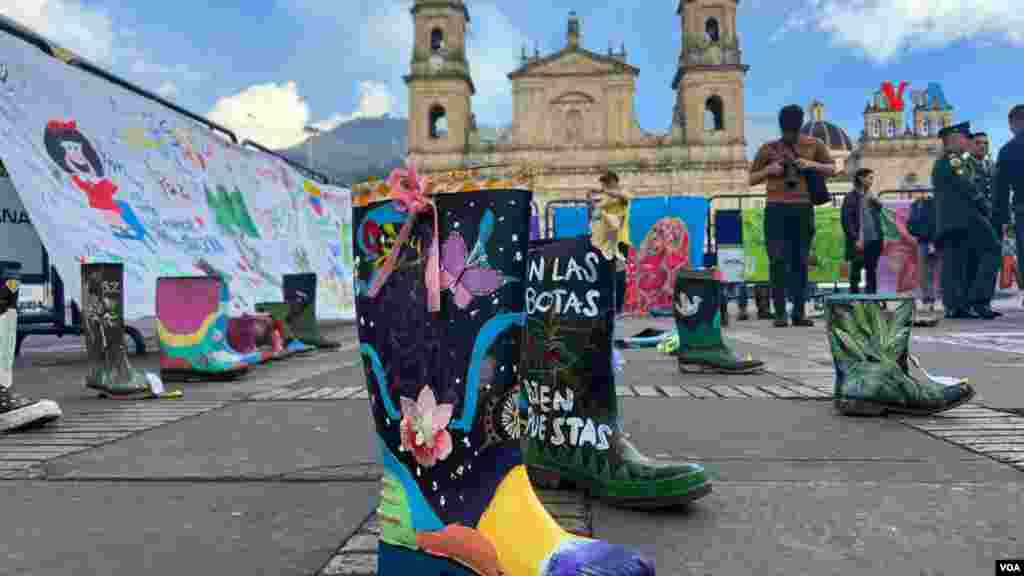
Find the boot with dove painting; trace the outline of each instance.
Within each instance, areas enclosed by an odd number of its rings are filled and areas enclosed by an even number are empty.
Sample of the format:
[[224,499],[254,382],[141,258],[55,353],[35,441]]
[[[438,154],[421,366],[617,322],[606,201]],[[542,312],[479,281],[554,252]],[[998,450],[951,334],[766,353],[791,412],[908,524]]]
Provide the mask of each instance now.
[[722,293],[722,284],[711,271],[695,271],[684,269],[679,271],[676,279],[674,312],[679,340],[676,352],[680,372],[747,373],[763,370],[763,362],[749,357],[745,359],[738,357],[723,339],[720,320]]
[[353,209],[357,327],[383,479],[378,515],[381,526],[376,571],[383,576],[579,576],[653,576],[652,563],[629,549],[568,533],[550,516],[532,488],[522,460],[518,365],[522,328],[531,193],[505,182],[458,181],[444,189],[444,182],[420,180],[412,167],[392,184],[357,186],[353,195]]

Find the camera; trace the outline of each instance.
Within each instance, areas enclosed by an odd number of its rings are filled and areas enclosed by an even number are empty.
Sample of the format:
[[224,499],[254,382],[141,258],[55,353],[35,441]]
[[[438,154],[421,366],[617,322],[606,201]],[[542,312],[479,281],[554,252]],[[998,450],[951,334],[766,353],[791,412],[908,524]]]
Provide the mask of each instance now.
[[801,172],[795,161],[784,161],[783,166],[784,171],[783,174],[785,189],[790,190],[794,190],[798,188],[800,184]]

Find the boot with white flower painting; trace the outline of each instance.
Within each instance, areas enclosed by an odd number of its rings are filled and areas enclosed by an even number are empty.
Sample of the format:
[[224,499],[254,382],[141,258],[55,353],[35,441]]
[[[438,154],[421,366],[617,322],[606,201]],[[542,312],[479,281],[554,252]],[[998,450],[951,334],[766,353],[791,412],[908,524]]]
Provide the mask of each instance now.
[[[574,576],[581,574],[608,576],[653,576],[652,563],[626,549],[568,533],[555,522],[532,489],[521,457],[517,370],[524,304],[523,279],[531,194],[525,190],[489,190],[472,181],[457,194],[439,194],[434,197],[446,272],[450,281],[445,283],[439,311],[428,310],[434,212],[407,217],[407,241],[384,244],[374,237],[383,221],[394,220],[400,203],[388,201],[389,194],[355,189],[353,214],[358,261],[356,282],[380,289],[360,292],[356,303],[358,332],[383,473],[383,489],[377,516],[381,526],[377,573],[386,576],[413,574],[420,576]],[[455,276],[452,268],[469,262],[474,267]]]
[[684,269],[679,271],[676,278],[674,313],[679,341],[676,353],[680,372],[747,373],[763,370],[764,363],[749,356],[745,359],[739,358],[722,338],[721,321],[722,284],[713,271],[695,271]]
[[45,423],[58,418],[63,414],[57,403],[47,399],[34,400],[15,393],[13,389],[13,367],[17,335],[17,306],[20,284],[20,263],[4,261],[0,261],[0,432],[8,432]]

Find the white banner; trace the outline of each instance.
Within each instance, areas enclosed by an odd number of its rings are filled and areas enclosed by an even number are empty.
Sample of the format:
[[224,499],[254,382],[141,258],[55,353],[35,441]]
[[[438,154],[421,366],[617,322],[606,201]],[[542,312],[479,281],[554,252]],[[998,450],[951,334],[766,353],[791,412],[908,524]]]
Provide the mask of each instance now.
[[274,156],[236,146],[203,125],[162,106],[48,56],[34,46],[0,32],[0,64],[6,71],[0,78],[0,153],[31,220],[73,299],[81,294],[79,264],[90,261],[125,263],[125,315],[129,320],[155,315],[155,280],[161,276],[190,276],[221,273],[228,279],[234,313],[251,310],[257,302],[282,300],[281,276],[288,273],[315,272],[318,276],[318,317],[354,319],[351,242],[351,198],[349,190],[317,185]]

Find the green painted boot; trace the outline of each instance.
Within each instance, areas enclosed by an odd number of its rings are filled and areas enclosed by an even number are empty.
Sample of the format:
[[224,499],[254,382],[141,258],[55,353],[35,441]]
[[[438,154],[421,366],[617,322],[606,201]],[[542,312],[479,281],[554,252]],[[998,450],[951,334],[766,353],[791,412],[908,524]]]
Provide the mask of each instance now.
[[535,485],[553,488],[567,483],[619,507],[646,509],[670,507],[699,498],[711,492],[711,484],[702,465],[650,459],[638,451],[621,429],[612,356],[613,309],[612,304],[612,267],[585,237],[531,242],[526,293],[527,323],[520,373],[522,378],[520,406],[527,405],[528,419],[522,445],[525,462]]
[[[82,281],[83,331],[88,354],[89,366],[86,376],[86,387],[98,391],[102,397],[127,400],[158,397],[166,394],[158,377],[133,368],[128,360],[125,346],[124,301],[123,278],[124,274],[123,263],[88,263],[81,266]],[[169,394],[176,396],[181,392]]]
[[[834,392],[836,409],[845,415],[879,416],[891,413],[925,416],[945,411],[970,401],[975,392],[965,379],[934,376],[923,369],[918,361],[908,353],[915,309],[914,299],[871,295],[842,295],[828,297],[826,304],[826,322],[836,373]],[[918,369],[919,375],[911,373],[911,364]],[[885,302],[896,303],[888,306],[883,308]]]
[[751,358],[743,359],[737,356],[722,338],[720,319],[720,303],[722,299],[722,285],[710,271],[696,271],[681,269],[676,277],[674,311],[679,339],[677,354],[680,372],[746,373],[762,370],[764,365],[762,361]]
[[308,345],[326,349],[335,349],[340,347],[340,343],[329,339],[323,338],[320,332],[316,312],[317,286],[317,277],[315,273],[304,273],[300,274],[288,274],[283,276],[283,283],[284,301],[292,305],[293,312],[289,319],[289,323],[297,338]]

